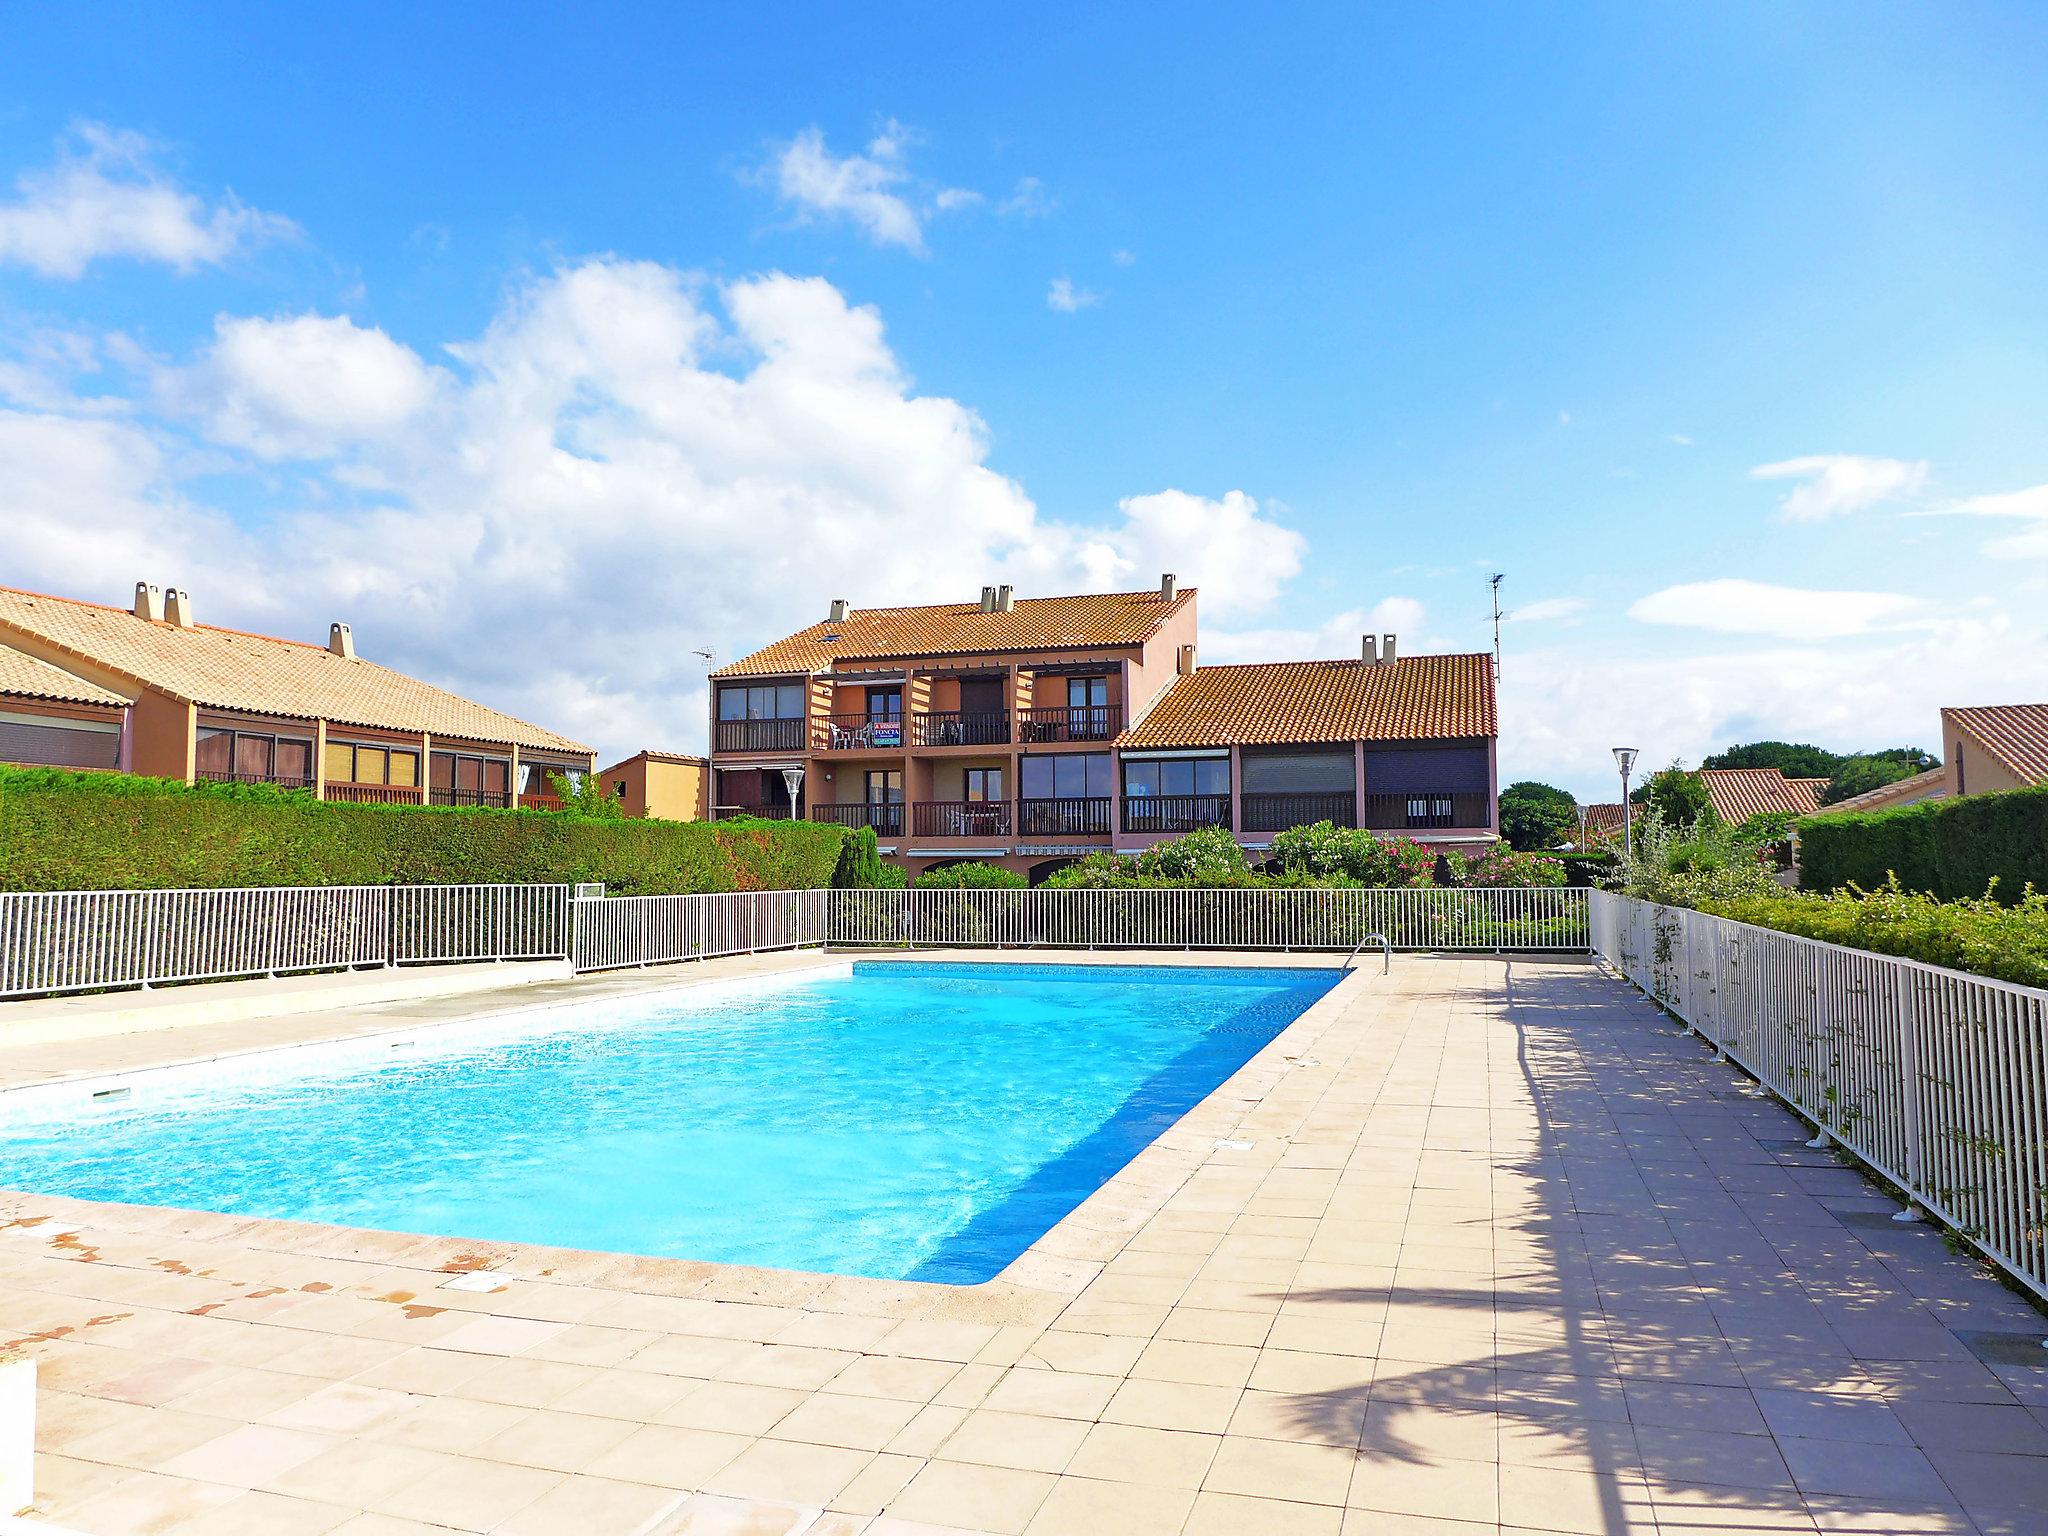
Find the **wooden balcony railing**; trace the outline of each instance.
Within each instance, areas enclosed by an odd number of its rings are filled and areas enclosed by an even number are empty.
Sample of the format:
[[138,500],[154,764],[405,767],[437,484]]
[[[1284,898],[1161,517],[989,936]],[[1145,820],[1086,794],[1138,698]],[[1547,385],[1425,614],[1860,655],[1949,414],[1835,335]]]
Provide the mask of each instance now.
[[1354,792],[1246,793],[1241,798],[1241,826],[1247,832],[1272,832],[1329,821],[1346,828],[1357,826],[1357,808]]
[[799,717],[783,719],[721,720],[715,726],[715,750],[730,752],[801,752],[805,750],[806,720]]
[[747,817],[770,819],[792,819],[791,807],[785,802],[777,803],[730,804],[712,806],[713,820],[720,820]]
[[1422,830],[1438,828],[1479,828],[1491,825],[1491,797],[1480,792],[1418,792],[1406,794],[1369,793],[1364,798],[1363,826],[1375,830]]
[[1094,836],[1111,834],[1113,828],[1112,799],[1106,797],[1068,797],[1022,798],[1017,803],[1019,836]]
[[1022,743],[1105,742],[1119,734],[1123,726],[1123,713],[1120,705],[1035,708],[1019,711],[1017,715],[1017,738]]
[[809,809],[809,819],[850,827],[870,827],[880,836],[899,837],[903,835],[905,820],[905,805],[898,802],[863,802],[814,804]]
[[430,803],[435,805],[492,808],[509,808],[513,801],[509,792],[477,789],[452,788],[441,786],[430,789]]
[[555,812],[564,810],[564,801],[560,796],[550,793],[527,792],[518,796],[518,808]]
[[824,750],[843,751],[896,751],[907,745],[905,721],[900,717],[876,717],[863,714],[836,714],[822,718],[824,732],[820,745]]
[[920,801],[913,804],[913,832],[918,837],[955,837],[978,838],[1006,837],[1012,835],[1013,820],[1011,805],[1006,801]]
[[417,805],[422,803],[422,790],[417,786],[403,786],[342,783],[330,783],[325,786],[324,796],[330,802]]
[[913,715],[913,745],[923,747],[1008,744],[1010,737],[1010,713],[1006,710],[967,712],[958,711],[920,712]]
[[1230,798],[1227,794],[1192,794],[1188,795],[1145,795],[1126,798],[1124,802],[1124,830],[1135,833],[1183,833],[1211,826],[1229,826],[1231,821]]
[[287,789],[300,790],[313,788],[314,782],[311,778],[282,776],[268,773],[239,773],[220,770],[199,769],[195,773],[195,779],[201,782],[250,785],[265,784]]

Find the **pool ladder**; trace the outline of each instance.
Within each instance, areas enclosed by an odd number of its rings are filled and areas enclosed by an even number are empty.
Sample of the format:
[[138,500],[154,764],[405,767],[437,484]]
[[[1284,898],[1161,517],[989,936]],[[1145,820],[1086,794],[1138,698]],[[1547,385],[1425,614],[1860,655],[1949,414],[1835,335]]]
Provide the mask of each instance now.
[[1340,974],[1347,972],[1367,945],[1376,942],[1381,946],[1383,957],[1383,975],[1391,972],[1391,943],[1385,935],[1376,932],[1365,935],[1354,948],[1340,969]]

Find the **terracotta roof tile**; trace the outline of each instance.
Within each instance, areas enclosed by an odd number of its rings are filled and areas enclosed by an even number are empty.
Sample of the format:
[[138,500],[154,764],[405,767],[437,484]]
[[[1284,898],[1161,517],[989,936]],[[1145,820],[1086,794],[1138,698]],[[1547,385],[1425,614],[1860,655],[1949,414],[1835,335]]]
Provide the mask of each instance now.
[[1774,768],[1702,769],[1700,775],[1717,816],[1727,825],[1738,826],[1754,814],[1808,815],[1820,809],[1820,798],[1830,781],[1825,778],[1787,778],[1780,769]]
[[1621,802],[1590,804],[1584,807],[1585,840],[1588,844],[1622,839],[1625,825],[1625,808]]
[[10,628],[187,702],[219,709],[403,730],[583,754],[591,750],[579,743],[369,661],[339,657],[321,646],[202,625],[188,628],[142,620],[127,610],[0,587],[0,640]]
[[43,699],[60,702],[122,706],[130,702],[127,698],[17,650],[0,644],[0,694]]
[[1988,752],[2026,782],[2036,785],[2048,780],[2048,703],[1943,708],[1944,720],[1961,726]]
[[1896,805],[1910,804],[1945,796],[1947,792],[1947,769],[1944,765],[1822,807],[1825,814],[1883,809]]
[[855,610],[843,622],[820,622],[717,670],[714,677],[806,674],[826,669],[838,658],[868,660],[929,655],[973,654],[1141,644],[1164,620],[1195,600],[1195,588],[1184,588],[1169,602],[1157,591],[1081,595],[1017,600],[1009,611],[983,612],[978,603]]
[[1337,660],[1201,667],[1176,681],[1146,717],[1118,740],[1126,747],[1221,746],[1367,740],[1418,740],[1493,737],[1497,728],[1490,656],[1483,654],[1406,656],[1388,664]]

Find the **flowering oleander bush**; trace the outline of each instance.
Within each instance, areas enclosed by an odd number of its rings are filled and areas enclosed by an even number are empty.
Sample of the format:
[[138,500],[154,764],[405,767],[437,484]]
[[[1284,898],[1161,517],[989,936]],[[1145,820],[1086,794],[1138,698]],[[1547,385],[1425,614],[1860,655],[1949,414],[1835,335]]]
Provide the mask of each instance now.
[[1498,886],[1507,887],[1559,886],[1566,883],[1565,866],[1561,860],[1538,853],[1521,852],[1501,844],[1472,855],[1453,851],[1448,856],[1455,885],[1469,887]]
[[1367,830],[1340,828],[1327,820],[1277,833],[1272,842],[1270,861],[1288,875],[1315,880],[1335,880],[1375,887],[1413,887],[1433,885],[1437,852],[1410,838],[1382,838]]

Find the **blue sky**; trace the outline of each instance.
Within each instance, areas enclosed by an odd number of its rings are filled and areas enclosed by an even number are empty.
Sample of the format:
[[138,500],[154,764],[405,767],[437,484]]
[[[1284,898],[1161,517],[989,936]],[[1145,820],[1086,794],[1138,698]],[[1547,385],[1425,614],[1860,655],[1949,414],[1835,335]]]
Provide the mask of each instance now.
[[721,16],[505,6],[486,19],[392,8],[15,8],[0,23],[0,524],[0,581],[118,601],[139,574],[191,587],[208,618],[315,638],[348,617],[365,652],[578,733],[605,752],[702,744],[702,646],[729,658],[823,612],[826,601],[948,601],[1005,578],[1027,593],[1150,583],[1164,564],[1202,585],[1206,661],[1350,653],[1367,622],[1427,648],[1484,646],[1488,571],[1508,572],[1502,769],[1604,794],[1608,745],[1627,738],[1659,762],[1764,733],[1847,747],[1934,742],[1938,705],[2042,698],[2048,558],[2048,192],[2037,172],[2048,143],[2048,14],[2033,6],[1637,5],[1195,10],[1165,25],[1151,6],[998,17],[944,8],[755,7]]

